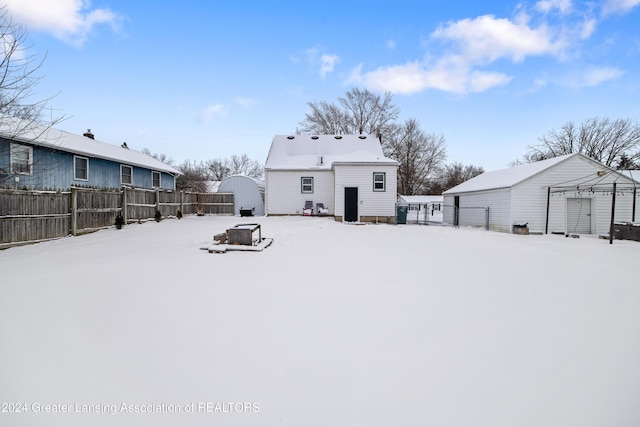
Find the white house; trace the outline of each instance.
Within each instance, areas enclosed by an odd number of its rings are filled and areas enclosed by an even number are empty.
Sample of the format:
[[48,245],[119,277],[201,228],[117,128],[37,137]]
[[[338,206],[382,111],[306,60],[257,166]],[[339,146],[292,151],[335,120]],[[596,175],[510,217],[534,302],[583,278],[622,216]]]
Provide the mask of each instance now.
[[265,164],[266,186],[266,215],[302,215],[306,204],[311,203],[315,214],[318,203],[322,203],[328,210],[328,215],[333,215],[337,221],[358,222],[395,222],[395,207],[397,191],[397,162],[384,156],[379,140],[374,135],[275,135]]
[[485,218],[489,229],[511,233],[514,225],[528,224],[530,230],[548,232],[588,234],[593,233],[600,234],[608,232],[610,227],[614,182],[616,186],[614,221],[633,221],[637,218],[635,209],[638,199],[634,181],[626,176],[582,154],[575,153],[525,165],[483,173],[443,193],[444,197],[444,222],[456,225],[484,225]]

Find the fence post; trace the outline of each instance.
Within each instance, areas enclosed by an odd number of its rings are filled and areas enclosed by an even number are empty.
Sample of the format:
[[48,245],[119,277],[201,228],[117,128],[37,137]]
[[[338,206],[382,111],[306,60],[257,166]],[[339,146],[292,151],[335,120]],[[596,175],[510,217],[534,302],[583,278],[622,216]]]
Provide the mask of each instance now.
[[122,197],[121,208],[123,220],[124,224],[127,224],[128,220],[127,199],[127,187],[122,187],[121,192],[122,190]]
[[156,212],[159,212],[160,210],[160,196],[159,189],[156,189],[155,194],[155,198]]
[[179,194],[180,194],[180,211],[183,215],[183,217],[185,213],[184,208],[184,192],[182,189]]
[[72,236],[77,236],[77,207],[78,209],[77,202],[77,188],[73,187],[71,189],[71,207],[70,226]]
[[486,212],[486,230],[489,230],[490,213],[490,209],[487,205]]

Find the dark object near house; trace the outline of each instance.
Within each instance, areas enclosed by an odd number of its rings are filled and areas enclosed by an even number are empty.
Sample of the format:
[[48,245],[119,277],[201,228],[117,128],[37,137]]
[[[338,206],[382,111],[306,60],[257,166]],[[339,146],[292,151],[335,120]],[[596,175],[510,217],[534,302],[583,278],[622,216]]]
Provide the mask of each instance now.
[[402,205],[398,205],[397,208],[397,224],[406,224],[407,222],[408,206]]
[[640,224],[628,223],[615,223],[614,225],[613,234],[615,239],[624,240],[629,240],[640,241]]
[[254,216],[255,208],[256,207],[249,209],[245,209],[241,207],[240,210],[240,216],[243,217],[250,217]]
[[524,235],[528,235],[529,233],[528,222],[527,222],[523,224],[514,224],[513,227],[513,234]]
[[121,229],[124,224],[124,219],[121,213],[118,213],[118,214],[115,219],[115,225],[117,229]]

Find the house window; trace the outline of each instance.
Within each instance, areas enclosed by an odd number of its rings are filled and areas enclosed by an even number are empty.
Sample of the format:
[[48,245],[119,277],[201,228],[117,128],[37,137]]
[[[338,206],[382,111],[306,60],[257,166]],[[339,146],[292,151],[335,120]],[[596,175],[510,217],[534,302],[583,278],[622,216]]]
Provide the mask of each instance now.
[[313,193],[313,177],[302,177],[301,180],[301,192],[304,193]]
[[153,171],[152,174],[152,186],[155,188],[159,188],[161,183],[160,180],[161,176],[160,172]]
[[386,191],[386,173],[378,172],[374,172],[373,175],[373,191]]
[[132,167],[123,165],[121,165],[121,183],[131,185],[132,183],[132,179],[133,171]]
[[88,158],[76,156],[74,156],[74,180],[88,180]]
[[31,147],[12,143],[10,147],[10,154],[11,172],[17,174],[25,174],[30,175],[32,174],[33,156],[33,148]]

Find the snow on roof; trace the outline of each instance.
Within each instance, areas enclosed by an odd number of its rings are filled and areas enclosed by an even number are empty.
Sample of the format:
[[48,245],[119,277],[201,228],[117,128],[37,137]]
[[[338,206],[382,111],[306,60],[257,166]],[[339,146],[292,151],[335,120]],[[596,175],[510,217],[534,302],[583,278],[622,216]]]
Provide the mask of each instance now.
[[636,182],[640,182],[640,170],[619,170],[618,172],[626,177],[631,179]]
[[443,195],[417,195],[405,196],[401,195],[398,200],[410,204],[422,204],[436,202],[443,202]]
[[13,138],[11,130],[15,125],[4,118],[0,122],[0,136],[10,140],[25,142],[34,145],[91,157],[109,160],[133,166],[138,166],[157,171],[178,175],[183,174],[176,169],[148,155],[116,145],[106,143],[83,136],[52,128],[47,129],[39,126],[26,126],[19,136]]
[[221,181],[219,183],[218,187],[223,186],[223,187],[230,181],[244,179],[249,180],[254,182],[259,189],[265,189],[265,181],[263,180],[244,175],[238,174],[237,175],[233,175],[226,177]]
[[266,170],[308,169],[329,170],[337,163],[373,163],[393,165],[399,165],[396,161],[384,156],[380,142],[374,135],[276,135],[273,139],[265,166]]
[[508,188],[533,176],[551,167],[556,165],[569,158],[575,156],[583,156],[578,153],[574,153],[527,164],[499,170],[485,172],[442,193],[445,194],[471,192],[504,188]]

